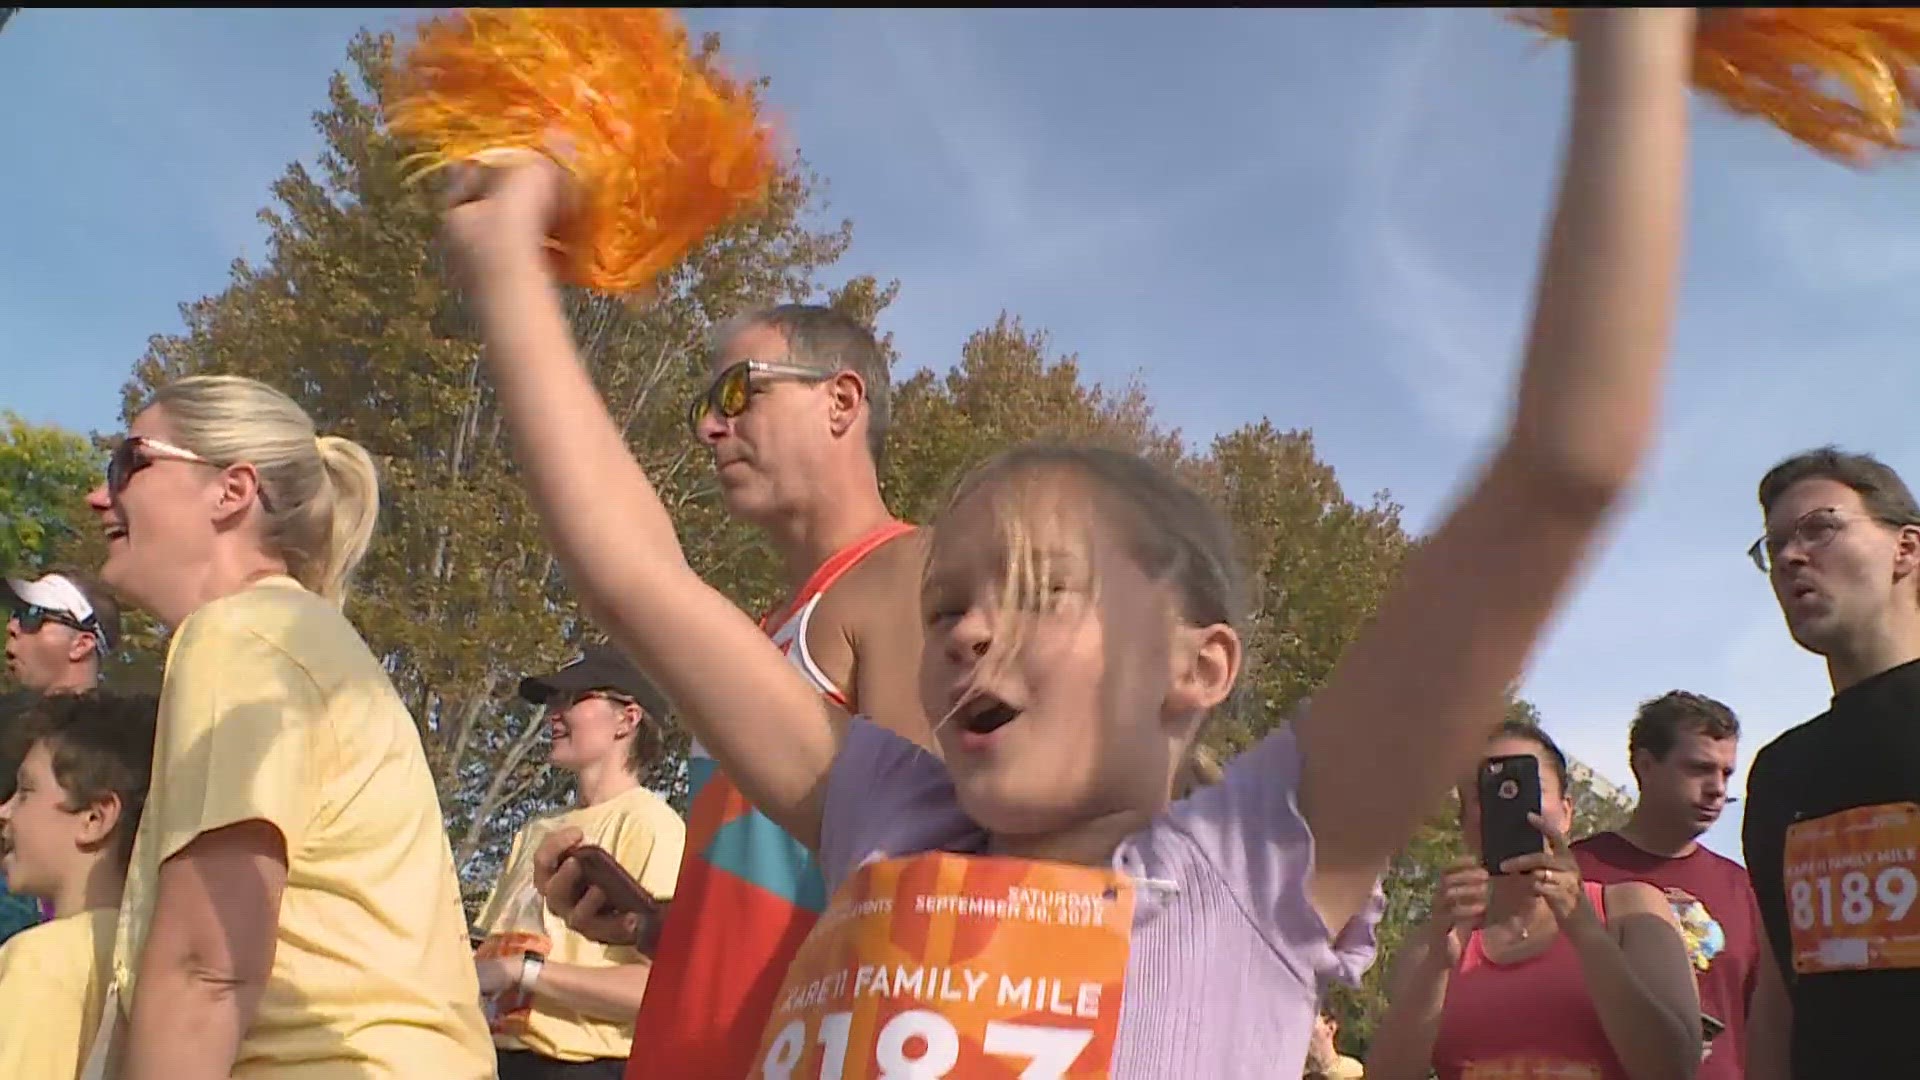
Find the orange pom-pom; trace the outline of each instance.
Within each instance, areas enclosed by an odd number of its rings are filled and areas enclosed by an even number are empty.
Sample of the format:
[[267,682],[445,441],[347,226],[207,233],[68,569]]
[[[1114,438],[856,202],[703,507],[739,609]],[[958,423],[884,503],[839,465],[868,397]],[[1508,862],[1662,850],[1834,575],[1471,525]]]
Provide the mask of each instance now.
[[[1920,9],[1735,8],[1702,11],[1697,33],[1693,82],[1737,113],[1764,117],[1804,144],[1854,165],[1864,163],[1877,151],[1904,151],[1913,147],[1901,137],[1908,111],[1920,105]],[[1529,9],[1515,16],[1520,22],[1553,36],[1569,37],[1572,9]],[[1829,91],[1843,87],[1849,97]]]
[[565,144],[570,150],[563,164],[578,182],[580,202],[553,243],[562,251],[569,283],[613,293],[644,289],[713,230],[763,199],[776,170],[772,140],[750,88],[729,80],[690,49],[685,29],[668,9],[468,9],[423,23],[415,43],[397,66],[384,103],[390,130],[427,148],[412,158],[414,178],[446,165]]

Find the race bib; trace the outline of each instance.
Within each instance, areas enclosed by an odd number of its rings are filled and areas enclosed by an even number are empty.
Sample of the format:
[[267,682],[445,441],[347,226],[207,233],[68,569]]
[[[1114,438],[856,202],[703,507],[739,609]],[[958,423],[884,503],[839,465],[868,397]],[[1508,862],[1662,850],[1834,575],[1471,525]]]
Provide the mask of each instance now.
[[1134,903],[1133,883],[1117,871],[1019,859],[928,853],[907,858],[878,861],[861,868],[838,891],[790,966],[760,1047],[758,1077],[768,1080],[928,1080],[946,1077],[1019,1077],[1023,1080],[1093,1080],[1110,1076],[1127,965]]
[[1603,1080],[1604,1074],[1601,1068],[1593,1064],[1537,1055],[1516,1055],[1502,1058],[1496,1061],[1477,1061],[1468,1064],[1462,1074],[1462,1080]]
[[1802,974],[1855,970],[1920,968],[1920,911],[1920,805],[1907,802],[1856,808],[1791,825],[1786,834],[1783,877],[1787,895],[1795,971]]

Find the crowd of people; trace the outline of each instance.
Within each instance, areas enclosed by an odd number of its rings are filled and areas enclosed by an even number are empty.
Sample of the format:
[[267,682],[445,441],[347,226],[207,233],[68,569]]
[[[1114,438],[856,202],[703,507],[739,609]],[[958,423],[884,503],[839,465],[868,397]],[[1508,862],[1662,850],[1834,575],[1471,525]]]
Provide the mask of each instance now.
[[[1016,446],[967,472],[928,528],[895,520],[878,487],[890,416],[887,364],[869,329],[826,307],[774,306],[721,326],[689,424],[709,450],[727,512],[757,528],[785,566],[788,602],[756,620],[691,570],[667,512],[577,358],[546,248],[568,203],[567,174],[543,157],[454,169],[445,206],[446,248],[484,340],[483,360],[526,487],[573,593],[609,643],[519,686],[546,713],[553,765],[574,774],[576,805],[521,829],[479,920],[468,925],[433,780],[414,720],[342,605],[378,524],[378,475],[362,447],[325,434],[281,391],[241,378],[196,375],[166,385],[136,413],[89,502],[108,540],[99,572],[9,582],[8,668],[30,693],[8,709],[16,782],[0,813],[7,886],[48,906],[0,948],[0,1075],[119,1080],[651,1077],[1263,1077],[1305,1075],[1495,1080],[1894,1076],[1910,1066],[1897,1017],[1920,1003],[1920,738],[1904,716],[1920,696],[1920,506],[1885,464],[1831,449],[1797,454],[1764,476],[1754,561],[1770,580],[1795,641],[1829,661],[1834,708],[1762,749],[1749,769],[1744,869],[1697,843],[1726,803],[1740,729],[1730,709],[1680,691],[1647,702],[1626,734],[1641,801],[1625,828],[1572,842],[1565,756],[1539,728],[1500,726],[1506,694],[1640,473],[1655,433],[1681,261],[1692,10],[1594,10],[1577,14],[1569,143],[1510,427],[1313,699],[1221,768],[1197,748],[1244,666],[1245,573],[1225,518],[1176,476],[1133,454],[1079,445]],[[1456,790],[1469,859],[1441,877],[1427,922],[1394,957],[1390,997],[1363,1063],[1341,1054],[1322,994],[1371,965],[1389,863]],[[169,629],[162,690],[144,698],[93,686],[119,626],[115,596]],[[670,716],[696,737],[686,821],[640,784]],[[1498,766],[1502,801],[1533,784],[1519,848],[1495,850],[1485,777]]]

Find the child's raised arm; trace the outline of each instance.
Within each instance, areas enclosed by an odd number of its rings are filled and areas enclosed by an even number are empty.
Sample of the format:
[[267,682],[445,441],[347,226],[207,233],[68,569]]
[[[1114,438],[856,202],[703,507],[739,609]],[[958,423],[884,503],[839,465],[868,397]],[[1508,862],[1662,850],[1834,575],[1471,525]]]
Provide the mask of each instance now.
[[1691,9],[1584,9],[1576,13],[1570,135],[1510,432],[1474,486],[1408,563],[1370,628],[1353,644],[1297,726],[1303,757],[1300,804],[1316,840],[1311,896],[1324,921],[1336,932],[1362,908],[1378,875],[1479,754],[1538,638],[1644,463],[1653,436],[1672,320],[1683,220],[1688,84],[1695,14]]
[[542,247],[566,194],[564,173],[547,159],[529,155],[509,167],[484,170],[468,167],[450,193],[444,228],[481,324],[486,363],[513,441],[528,491],[572,588],[598,624],[664,689],[691,730],[755,806],[808,846],[817,846],[824,780],[840,737],[826,704],[744,612],[700,579],[687,564],[668,513],[623,439],[579,360]]

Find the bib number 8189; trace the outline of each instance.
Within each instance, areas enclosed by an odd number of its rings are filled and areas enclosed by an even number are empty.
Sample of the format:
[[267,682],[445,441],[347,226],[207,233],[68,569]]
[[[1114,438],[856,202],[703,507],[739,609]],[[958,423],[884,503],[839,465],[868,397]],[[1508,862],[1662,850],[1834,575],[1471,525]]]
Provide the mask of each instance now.
[[[895,1015],[876,1035],[873,1059],[879,1073],[875,1080],[940,1080],[958,1065],[961,1046],[958,1031],[944,1016],[928,1010],[914,1010]],[[1093,1038],[1093,1031],[988,1021],[982,1047],[989,1056],[1026,1058],[1029,1062],[1020,1075],[1021,1080],[1061,1080]],[[806,1050],[806,1021],[797,1018],[785,1026],[773,1040],[761,1069],[762,1080],[791,1080]],[[823,1049],[818,1080],[842,1080],[852,1016],[848,1011],[823,1016],[816,1039]],[[909,1056],[908,1047],[918,1040],[917,1053]]]
[[[1879,905],[1887,908],[1887,922],[1900,922],[1911,911],[1920,895],[1920,881],[1911,869],[1896,866],[1883,869],[1875,878],[1862,871],[1850,871],[1838,878],[1838,917],[1841,925],[1860,926],[1872,921]],[[1828,927],[1835,925],[1836,892],[1834,878],[1827,876],[1793,882],[1790,892],[1791,917],[1794,925],[1802,930],[1812,930],[1816,924]]]

